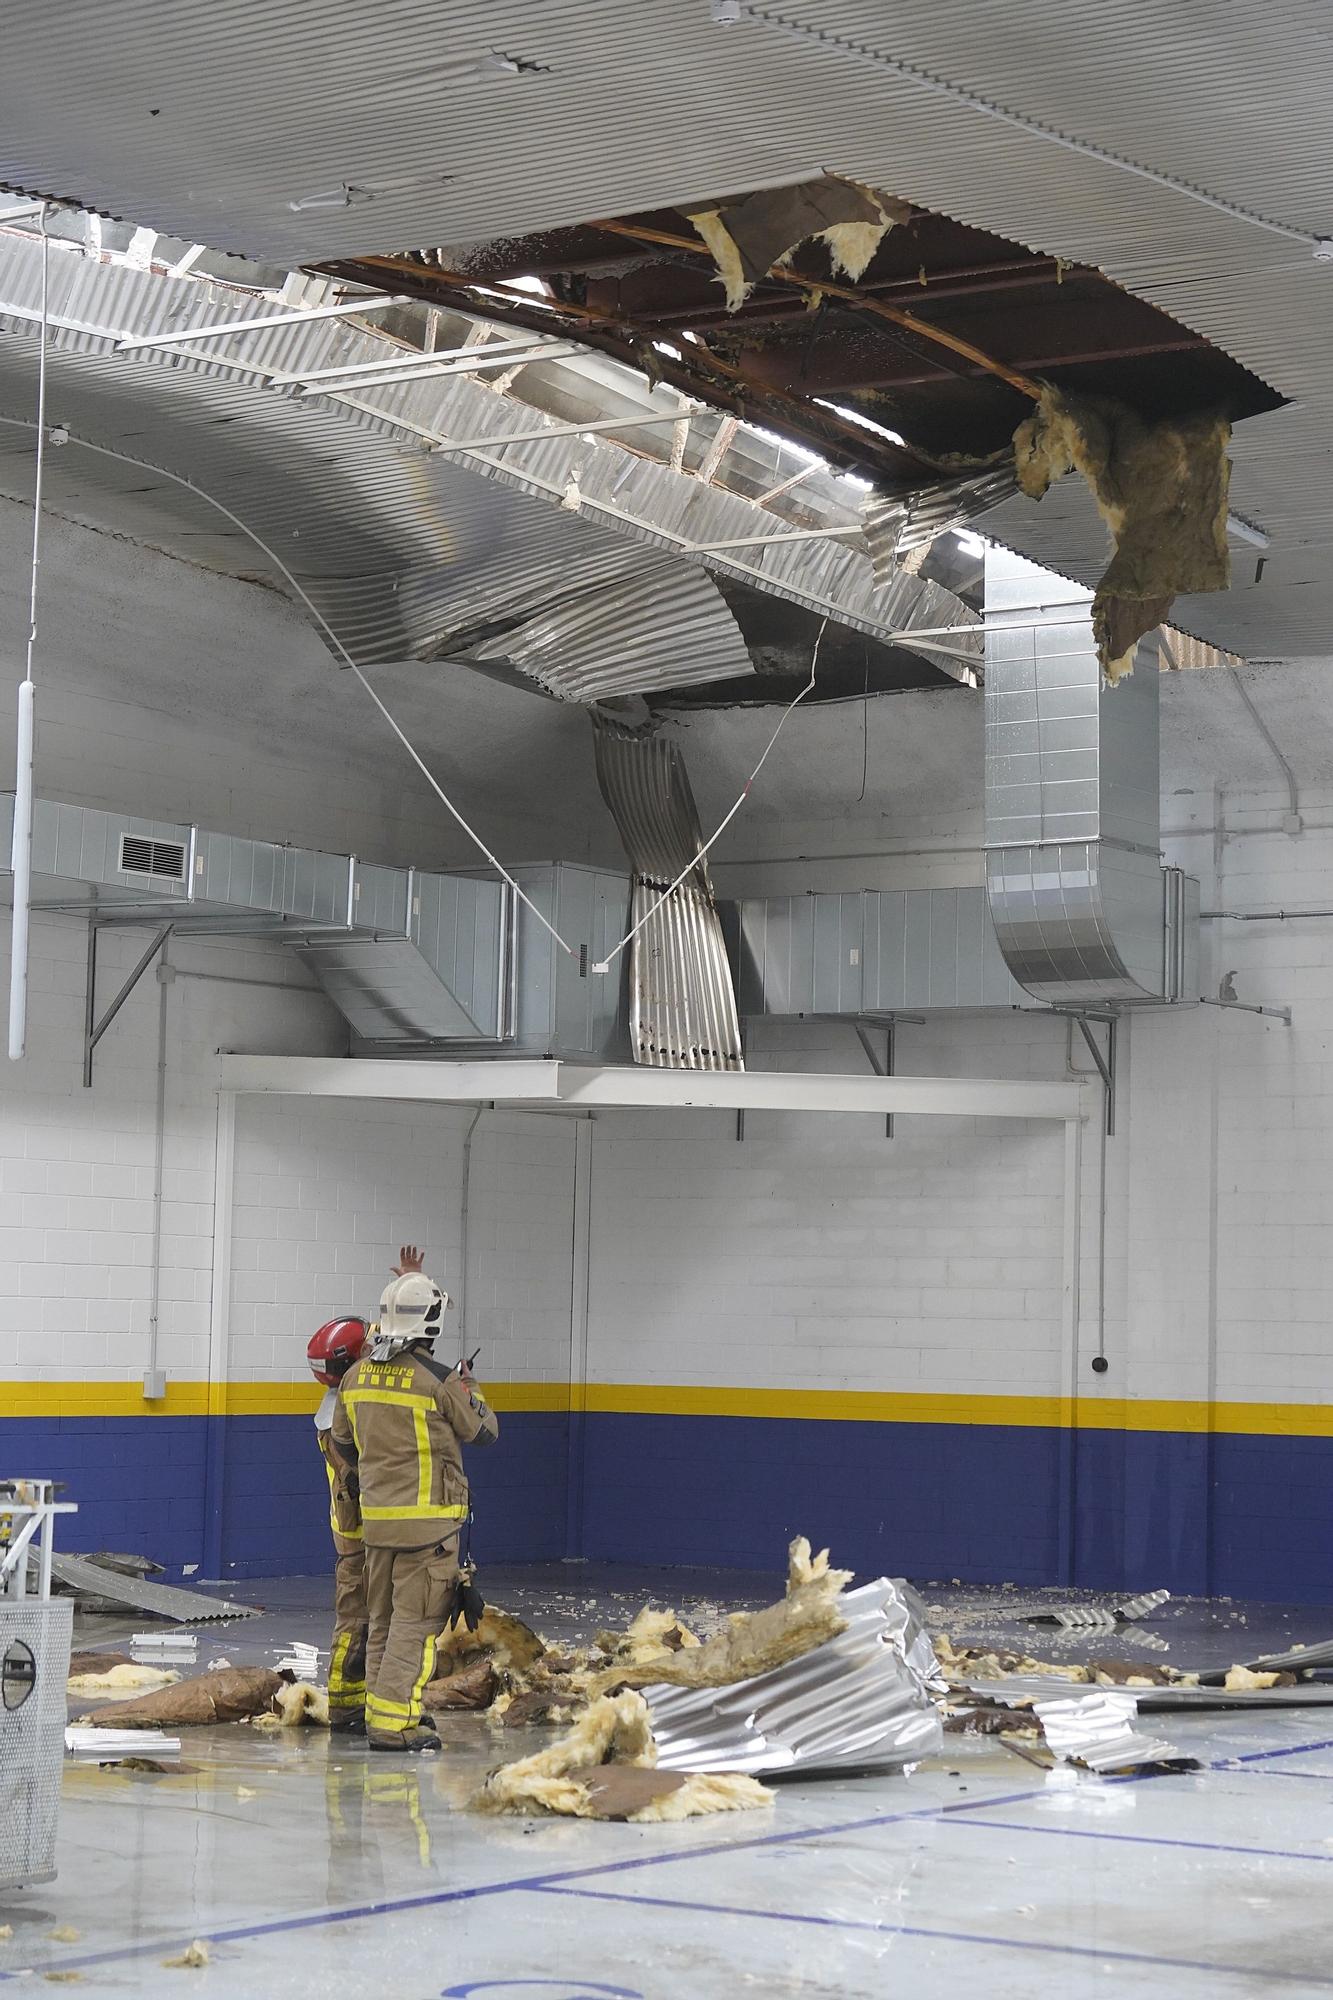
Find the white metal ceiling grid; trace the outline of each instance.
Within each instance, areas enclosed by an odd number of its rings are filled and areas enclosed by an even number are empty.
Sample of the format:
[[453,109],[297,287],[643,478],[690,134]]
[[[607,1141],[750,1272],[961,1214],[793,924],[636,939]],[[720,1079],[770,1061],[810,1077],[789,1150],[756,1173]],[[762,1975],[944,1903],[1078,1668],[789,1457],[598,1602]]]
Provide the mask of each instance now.
[[[2,175],[131,213],[136,220],[260,253],[307,257],[410,242],[460,242],[781,181],[831,166],[1042,250],[1089,262],[1216,341],[1304,407],[1252,420],[1236,435],[1233,503],[1275,535],[1261,590],[1183,604],[1180,622],[1222,645],[1271,653],[1321,651],[1333,614],[1323,552],[1333,539],[1328,493],[1333,427],[1332,272],[1303,246],[1005,124],[876,65],[874,50],[1300,230],[1333,230],[1333,34],[1314,0],[1281,0],[1261,13],[1237,0],[1018,0],[1001,8],[964,0],[755,0],[772,20],[716,27],[706,0],[461,0],[445,14],[421,0],[388,0],[382,7],[245,4],[165,13],[142,0],[64,7],[38,36],[8,48]],[[1042,509],[1014,502],[1001,518],[1015,544],[1043,560],[1064,510],[1071,536],[1088,512],[1075,497],[1050,496]],[[461,81],[458,68],[495,50],[549,66],[551,73]],[[380,188],[364,207],[294,211],[289,204],[348,182]],[[775,18],[863,43],[872,54],[820,49],[773,24]],[[1102,546],[1097,526],[1058,552],[1059,567],[1086,573]]]

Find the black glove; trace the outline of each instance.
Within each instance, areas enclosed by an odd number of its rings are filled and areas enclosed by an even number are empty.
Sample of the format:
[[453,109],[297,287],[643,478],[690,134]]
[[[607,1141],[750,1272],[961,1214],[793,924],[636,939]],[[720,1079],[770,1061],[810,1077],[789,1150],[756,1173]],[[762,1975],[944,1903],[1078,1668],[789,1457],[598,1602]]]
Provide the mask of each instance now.
[[485,1601],[475,1581],[475,1572],[469,1569],[460,1573],[454,1585],[446,1615],[446,1622],[449,1627],[456,1628],[461,1618],[469,1632],[477,1632],[485,1607]]

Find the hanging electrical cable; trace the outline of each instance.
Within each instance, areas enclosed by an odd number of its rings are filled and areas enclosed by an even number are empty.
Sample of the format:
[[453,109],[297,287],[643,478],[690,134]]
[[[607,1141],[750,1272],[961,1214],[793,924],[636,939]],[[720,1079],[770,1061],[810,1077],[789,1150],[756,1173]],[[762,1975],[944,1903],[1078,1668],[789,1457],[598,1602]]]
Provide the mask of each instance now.
[[8,1031],[8,1056],[11,1061],[21,1060],[25,1055],[28,988],[36,696],[34,672],[37,630],[38,588],[46,434],[46,388],[49,317],[49,241],[46,203],[41,203],[39,225],[42,246],[34,509],[30,576],[29,621],[24,678],[18,689],[15,796],[11,851],[13,893]]
[[[448,796],[393,715],[327,619],[277,552],[246,522],[212,494],[184,476],[157,465],[147,466],[147,462],[67,432],[67,442],[104,457],[152,470],[203,500],[242,532],[273,564],[370,698],[442,804],[474,846],[567,955],[574,956],[574,949],[560,934],[493,853]],[[0,423],[32,429],[30,421],[0,415]],[[11,1018],[10,1053],[13,1057],[13,994],[11,986]],[[44,348],[43,344],[43,386],[39,402],[39,416],[44,407]],[[17,855],[18,815],[16,806],[15,851]],[[39,481],[41,457],[41,438],[39,426]],[[45,288],[43,292],[43,323],[45,319]],[[34,604],[36,558],[34,554]],[[18,889],[16,868],[16,917]]]
[[612,963],[662,907],[707,855],[714,844],[742,807],[791,713],[814,688],[819,653],[828,621],[827,617],[822,620],[813,649],[809,679],[782,714],[758,761],[734,803],[707,841],[701,846],[678,876],[646,910],[639,920],[600,962],[594,963],[591,969],[600,975],[608,972]]

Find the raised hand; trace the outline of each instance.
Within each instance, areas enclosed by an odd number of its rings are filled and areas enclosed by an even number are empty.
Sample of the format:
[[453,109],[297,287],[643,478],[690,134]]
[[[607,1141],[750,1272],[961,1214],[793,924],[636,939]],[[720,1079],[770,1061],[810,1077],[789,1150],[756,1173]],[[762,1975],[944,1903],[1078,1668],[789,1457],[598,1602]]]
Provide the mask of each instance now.
[[395,1275],[405,1275],[410,1272],[421,1271],[424,1267],[424,1252],[414,1245],[408,1244],[400,1247],[398,1264],[391,1268]]

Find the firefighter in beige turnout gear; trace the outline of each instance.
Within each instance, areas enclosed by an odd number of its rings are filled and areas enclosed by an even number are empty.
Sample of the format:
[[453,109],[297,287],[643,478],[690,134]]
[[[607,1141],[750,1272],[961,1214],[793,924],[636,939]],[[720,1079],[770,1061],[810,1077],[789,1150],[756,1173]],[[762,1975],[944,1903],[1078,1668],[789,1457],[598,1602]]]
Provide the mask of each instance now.
[[335,1555],[334,1614],[328,1683],[330,1726],[335,1732],[364,1733],[365,1659],[368,1626],[363,1535],[356,1479],[339,1461],[332,1446],[331,1431],[339,1382],[361,1356],[367,1331],[364,1320],[345,1315],[323,1324],[308,1344],[307,1357],[315,1378],[325,1386],[325,1393],[315,1417],[316,1436],[327,1474],[330,1498],[329,1520]]
[[435,1360],[431,1350],[448,1300],[422,1270],[420,1254],[408,1245],[401,1254],[398,1274],[383,1293],[379,1323],[372,1327],[369,1352],[342,1378],[332,1425],[332,1449],[359,1480],[369,1622],[366,1658],[366,1729],[371,1748],[382,1750],[437,1749],[440,1740],[423,1723],[422,1695],[434,1672],[437,1636],[445,1623],[458,1575],[459,1536],[470,1507],[460,1446],[495,1441],[499,1425],[462,1366],[456,1371]]

